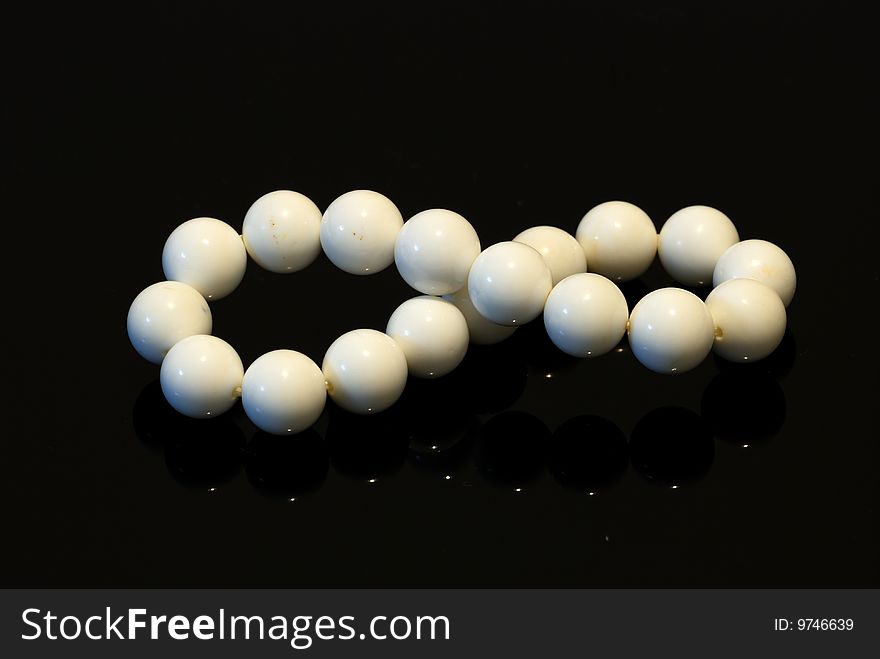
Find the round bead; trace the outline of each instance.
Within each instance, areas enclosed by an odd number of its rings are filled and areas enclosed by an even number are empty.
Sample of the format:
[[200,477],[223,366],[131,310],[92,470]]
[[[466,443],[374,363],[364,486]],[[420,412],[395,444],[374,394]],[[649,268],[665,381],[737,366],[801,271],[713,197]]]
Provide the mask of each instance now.
[[714,268],[721,255],[731,246],[739,241],[739,235],[732,221],[722,212],[708,206],[696,205],[679,210],[668,219],[661,229],[659,236],[658,250],[660,261],[667,272],[679,283],[690,286],[705,286],[711,284]]
[[456,292],[466,285],[468,272],[473,262],[481,250],[479,238],[472,226],[464,217],[452,211],[440,209],[433,209],[418,213],[405,223],[397,236],[394,251],[394,259],[401,276],[412,287],[420,292],[432,295],[443,295]]
[[530,246],[539,252],[543,258],[551,273],[553,286],[570,275],[587,272],[587,263],[585,253],[579,242],[567,232],[553,226],[538,226],[523,231],[514,238],[514,242],[520,242]]
[[170,349],[162,363],[160,374],[160,382],[164,395],[173,408],[187,416],[197,418],[216,416],[230,409],[235,403],[240,394],[243,375],[243,365],[234,348],[221,339],[208,335],[194,335],[181,340]]
[[617,345],[625,333],[629,313],[626,299],[618,287],[606,277],[592,273],[579,273],[568,277],[555,286],[548,297],[544,310],[544,323],[549,337],[556,346],[568,354],[577,357],[592,357],[607,353]]
[[245,372],[242,383],[242,404],[247,415],[257,427],[270,434],[283,435],[298,433],[312,426],[321,414],[325,406],[326,392],[324,376],[320,368],[304,354],[290,350],[283,349],[269,352],[256,359]]
[[197,334],[210,334],[212,330],[212,314],[206,301],[201,294],[189,285],[174,281],[164,281],[152,285],[143,290],[132,302],[127,317],[127,331],[132,344],[136,350],[142,357],[155,364],[161,363],[167,352],[173,345],[182,339]]
[[704,302],[694,294],[679,288],[664,288],[649,293],[635,305],[629,320],[629,340],[632,351],[640,362],[648,368],[659,373],[681,373],[692,369],[702,362],[711,350],[715,337],[713,320]]
[[230,294],[240,283],[244,275],[247,262],[247,253],[241,237],[231,226],[217,219],[202,217],[184,222],[171,233],[164,246],[162,257],[163,270],[168,279],[182,282],[190,285],[209,300],[217,300]]
[[469,340],[467,323],[462,313],[450,302],[431,296],[421,296],[405,301],[395,310],[388,322],[386,332],[402,349],[407,361],[409,373],[415,377],[428,378],[440,377],[450,372],[460,364],[466,353]]
[[399,398],[405,387],[408,371],[406,358],[400,346],[388,335],[372,329],[357,329],[344,334],[333,342],[324,357],[322,369],[330,397],[341,407],[353,413],[372,414],[387,409]]
[[792,261],[782,249],[768,241],[752,239],[740,242],[732,246],[723,253],[716,264],[713,277],[713,285],[717,287],[724,281],[737,278],[755,279],[775,290],[786,307],[790,304],[796,289],[796,273]]
[[621,201],[609,201],[596,206],[585,215],[579,224],[576,233],[576,238],[584,250],[589,270],[603,275],[617,282],[632,280],[643,274],[650,266],[657,251],[657,234],[655,226],[648,215],[635,205]]
[[321,248],[320,239],[321,211],[308,197],[294,191],[278,190],[264,195],[255,201],[245,215],[243,226],[243,238],[246,249],[255,262],[263,268],[276,273],[290,273],[298,271],[310,265],[320,253]]
[[403,219],[397,207],[386,197],[376,192],[367,190],[356,190],[344,194],[333,201],[323,215],[320,230],[320,239],[324,252],[334,265],[351,274],[364,275],[373,274],[387,268],[394,260],[394,247],[397,236],[403,225]]
[[469,296],[467,286],[454,293],[443,296],[443,299],[455,305],[462,314],[467,324],[468,333],[470,342],[477,345],[490,345],[499,343],[513,334],[517,326],[509,326],[499,325],[487,319],[476,310]]
[[471,268],[468,279],[469,296],[474,306],[479,313],[494,323],[511,326],[524,324],[540,315],[547,297],[552,287],[551,273],[540,254],[533,248],[519,242],[501,242],[486,248],[475,260]]
[[720,284],[707,296],[706,305],[716,325],[715,352],[723,358],[731,361],[742,362],[759,360],[771,354],[781,342],[786,328],[786,310],[778,294],[767,286],[753,279],[731,279]]

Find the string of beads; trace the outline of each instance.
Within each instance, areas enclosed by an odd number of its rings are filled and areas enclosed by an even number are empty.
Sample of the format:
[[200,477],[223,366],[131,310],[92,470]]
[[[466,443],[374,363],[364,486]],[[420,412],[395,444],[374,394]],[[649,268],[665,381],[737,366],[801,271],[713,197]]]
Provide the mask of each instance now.
[[[598,204],[581,219],[574,236],[556,227],[539,226],[483,250],[475,228],[460,214],[439,208],[420,212],[405,222],[395,203],[375,191],[357,190],[340,195],[323,212],[303,194],[284,190],[265,194],[247,210],[241,235],[231,226],[215,218],[199,217],[178,225],[165,242],[161,261],[167,280],[147,287],[132,301],[126,325],[132,345],[145,359],[161,365],[160,382],[165,397],[178,412],[199,419],[227,412],[240,397],[248,417],[263,431],[281,435],[302,432],[318,419],[329,395],[341,408],[366,415],[388,409],[402,395],[408,376],[436,379],[452,371],[464,358],[469,342],[487,345],[505,340],[520,326],[542,315],[547,334],[556,346],[572,356],[590,358],[609,352],[627,335],[634,356],[649,369],[662,373],[681,373],[696,367],[714,349],[721,358],[742,362],[760,360],[773,352],[782,340],[796,283],[795,267],[782,249],[764,240],[741,240],[733,223],[724,213],[706,206],[689,206],[670,216],[658,234],[650,217],[636,206],[619,200]],[[235,348],[212,334],[210,302],[231,294],[244,277],[248,254],[259,266],[276,273],[295,273],[312,263],[322,250],[334,265],[354,275],[370,275],[395,264],[403,280],[422,295],[407,300],[392,313],[384,332],[361,328],[340,336],[328,348],[321,367],[300,352],[283,348],[264,353],[245,370]],[[631,310],[617,284],[640,277],[658,255],[664,268],[679,284],[715,287],[704,301],[683,288],[665,287],[645,295]]]

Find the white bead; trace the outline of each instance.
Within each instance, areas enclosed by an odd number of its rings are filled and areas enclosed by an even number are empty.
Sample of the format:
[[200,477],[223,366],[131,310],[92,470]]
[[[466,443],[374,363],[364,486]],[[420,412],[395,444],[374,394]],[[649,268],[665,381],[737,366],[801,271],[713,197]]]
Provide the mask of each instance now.
[[240,283],[244,275],[247,262],[247,253],[240,235],[229,225],[215,218],[202,217],[183,222],[169,236],[163,248],[162,261],[165,277],[188,284],[209,300],[217,300],[230,294]]
[[351,412],[363,414],[377,413],[390,407],[402,395],[407,379],[407,361],[402,349],[392,338],[381,332],[370,329],[357,329],[342,335],[332,343],[324,357],[322,369],[330,397],[341,407]]
[[715,352],[724,359],[740,362],[759,360],[771,354],[781,342],[786,328],[786,310],[778,294],[767,286],[753,279],[731,279],[720,284],[707,296],[706,305],[716,325]]
[[553,286],[570,275],[587,272],[587,263],[585,253],[579,242],[567,232],[553,226],[538,226],[527,229],[516,236],[513,240],[530,246],[539,252],[550,270]]
[[278,190],[264,195],[255,201],[245,215],[243,226],[243,240],[249,254],[258,265],[267,270],[278,273],[290,273],[298,271],[310,265],[321,251],[320,230],[322,216],[318,207],[307,197],[294,191]]
[[649,293],[636,304],[630,316],[629,325],[629,340],[632,351],[640,362],[651,370],[662,373],[678,373],[690,370],[702,362],[710,352],[715,338],[714,323],[704,302],[694,294],[679,288],[662,288]]
[[643,274],[650,266],[656,254],[658,237],[655,226],[648,215],[635,205],[621,201],[609,201],[596,206],[585,215],[579,224],[576,233],[576,238],[584,250],[589,270],[603,275],[617,282],[632,280]]
[[247,415],[257,427],[268,433],[282,435],[298,433],[312,426],[322,413],[326,399],[325,379],[321,370],[307,355],[291,350],[282,349],[269,352],[256,359],[245,372],[242,383],[242,404]]
[[349,273],[360,275],[374,274],[388,267],[394,260],[394,247],[397,236],[403,225],[403,219],[397,207],[386,197],[376,192],[367,190],[356,190],[344,194],[333,201],[323,215],[320,230],[320,239],[324,252],[334,265]]
[[785,306],[789,306],[796,289],[796,273],[792,261],[782,249],[769,241],[750,239],[735,244],[722,254],[716,265],[713,277],[713,285],[717,286],[730,279],[745,278],[758,280],[776,291]]
[[495,323],[511,326],[524,324],[540,315],[547,297],[552,287],[551,273],[540,254],[533,247],[513,241],[497,243],[484,250],[476,259],[471,268],[468,279],[469,296],[474,306],[480,314]]
[[696,205],[681,209],[672,215],[662,227],[659,235],[658,254],[664,269],[679,283],[690,286],[711,285],[714,268],[721,255],[731,246],[739,241],[739,235],[732,221],[722,212],[708,206]]
[[212,314],[206,301],[201,294],[189,285],[174,281],[164,281],[152,285],[143,290],[132,302],[127,317],[127,331],[132,344],[136,350],[142,357],[155,364],[161,363],[168,350],[176,343],[185,337],[197,334],[210,334],[212,330]]
[[451,302],[432,296],[422,296],[406,300],[395,310],[388,321],[386,332],[404,351],[410,375],[422,378],[433,378],[442,376],[450,372],[460,364],[466,353],[469,340],[467,323],[462,313]]
[[513,334],[517,328],[513,326],[498,325],[482,316],[474,307],[469,296],[467,286],[455,293],[443,296],[443,299],[455,305],[462,314],[466,321],[470,342],[477,345],[490,345],[499,343]]
[[164,394],[171,406],[184,415],[196,418],[216,416],[230,409],[240,395],[243,373],[243,365],[236,351],[222,339],[208,335],[194,335],[181,340],[170,349],[162,363],[160,374],[160,383]]
[[608,352],[616,346],[624,335],[629,312],[625,297],[618,287],[604,276],[592,273],[580,273],[569,276],[555,286],[548,297],[544,310],[544,323],[549,337],[558,348],[574,357],[594,357]]
[[481,247],[477,233],[469,222],[462,216],[452,211],[440,209],[433,209],[418,213],[405,223],[397,236],[394,251],[394,259],[402,278],[412,287],[420,292],[432,295],[443,295],[456,292],[466,285],[468,272],[474,260],[480,253]]

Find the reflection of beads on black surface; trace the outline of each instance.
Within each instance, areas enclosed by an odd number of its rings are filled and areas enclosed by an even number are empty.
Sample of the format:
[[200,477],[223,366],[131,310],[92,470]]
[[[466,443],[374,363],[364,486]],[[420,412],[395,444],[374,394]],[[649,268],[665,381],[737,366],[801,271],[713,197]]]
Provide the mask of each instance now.
[[563,485],[593,493],[610,488],[621,479],[629,463],[626,436],[613,422],[601,417],[590,415],[580,415],[567,420],[553,433],[549,457],[549,467],[554,478]]
[[[414,379],[408,384],[400,401],[401,422],[408,441],[408,455],[411,463],[422,468],[447,472],[455,470],[469,458],[473,443],[481,425],[480,418],[466,408],[463,390],[453,378],[441,378],[434,380],[422,380]],[[437,410],[444,411],[438,415]]]
[[527,384],[528,370],[523,354],[509,341],[495,346],[470,346],[460,367],[447,377],[453,378],[456,385],[461,387],[463,394],[463,403],[468,410],[477,413],[495,413],[508,409],[522,394]]
[[675,487],[701,478],[710,468],[715,456],[714,438],[744,446],[771,440],[781,429],[785,418],[785,394],[774,376],[790,368],[795,352],[793,336],[788,331],[779,363],[769,358],[764,367],[752,368],[730,363],[713,378],[703,392],[700,415],[681,407],[664,407],[650,411],[638,421],[628,441],[616,424],[599,416],[580,415],[563,422],[552,435],[541,420],[524,411],[501,411],[482,423],[474,411],[506,410],[520,397],[527,382],[526,352],[542,337],[527,331],[515,340],[492,347],[471,347],[462,368],[445,378],[410,381],[399,403],[382,413],[369,416],[356,415],[331,405],[325,439],[312,428],[293,437],[277,438],[258,431],[245,450],[244,435],[234,421],[247,422],[243,414],[220,417],[206,423],[176,414],[165,399],[156,380],[146,385],[135,401],[132,412],[133,428],[146,447],[165,450],[167,466],[178,482],[212,488],[237,474],[244,460],[249,481],[259,490],[271,496],[297,495],[321,487],[331,464],[338,473],[371,483],[397,471],[406,460],[418,468],[449,475],[473,460],[486,482],[519,488],[537,478],[545,459],[550,473],[560,485],[593,493],[612,487],[622,478],[629,462],[646,479]]
[[229,417],[220,417],[209,422],[199,421],[180,416],[181,423],[169,434],[165,444],[165,456],[166,464],[173,477],[180,482],[198,487],[216,487],[234,477],[242,467],[245,438],[240,428]]
[[472,416],[463,428],[455,428],[453,432],[447,435],[435,435],[429,440],[423,437],[416,437],[410,444],[408,453],[410,462],[417,467],[432,471],[447,473],[457,471],[462,465],[466,463],[473,450],[474,443],[480,429],[479,419]]
[[766,372],[744,370],[720,373],[708,384],[702,398],[701,413],[718,439],[745,446],[771,440],[783,426],[786,413],[786,403],[784,394],[778,382]]
[[337,472],[361,480],[374,482],[398,470],[407,458],[408,441],[402,421],[402,411],[398,405],[383,412],[367,416],[351,413],[332,405],[329,409],[326,437],[331,463]]
[[178,416],[164,398],[158,379],[149,383],[141,390],[134,403],[132,411],[132,422],[136,435],[144,445],[154,450],[162,450],[171,431],[171,425],[174,419]]
[[653,410],[641,418],[632,431],[629,444],[630,459],[635,469],[649,480],[675,487],[699,479],[708,471],[714,460],[715,451],[714,442],[709,426],[699,415],[683,407],[669,406]]
[[260,491],[268,495],[285,498],[314,491],[320,488],[326,478],[329,468],[329,456],[326,443],[316,430],[310,428],[296,436],[293,440],[258,431],[248,444],[245,467],[249,481]]
[[144,387],[136,399],[132,411],[132,421],[136,435],[145,446],[157,451],[164,451],[165,461],[169,471],[175,479],[182,484],[200,487],[215,487],[233,477],[241,468],[245,443],[244,434],[228,414],[208,421],[195,420],[176,413],[165,399],[158,381],[153,381]]
[[535,479],[543,466],[543,457],[547,450],[550,431],[537,417],[523,411],[508,411],[494,416],[482,426],[477,447],[476,462],[479,472],[490,482],[505,485],[523,485]]

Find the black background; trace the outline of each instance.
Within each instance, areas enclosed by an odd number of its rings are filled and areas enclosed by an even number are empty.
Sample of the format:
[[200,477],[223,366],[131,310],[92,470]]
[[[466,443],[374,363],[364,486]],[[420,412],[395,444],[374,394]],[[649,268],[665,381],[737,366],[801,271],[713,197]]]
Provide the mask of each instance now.
[[[877,297],[877,56],[869,18],[848,4],[751,2],[638,5],[623,3],[321,3],[283,5],[142,3],[124,9],[38,6],[5,14],[3,22],[5,255],[2,453],[2,586],[878,586],[876,301]],[[433,206],[453,209],[471,219],[485,247],[539,223],[573,230],[586,210],[607,199],[626,199],[644,208],[658,224],[683,205],[715,205],[734,219],[741,236],[775,241],[791,255],[800,276],[784,345],[767,361],[740,369],[710,358],[695,371],[670,379],[641,368],[626,348],[589,362],[566,359],[548,343],[539,319],[499,347],[471,351],[461,369],[442,381],[410,384],[401,403],[376,418],[351,418],[330,405],[314,430],[291,441],[258,435],[238,407],[223,419],[191,424],[170,411],[157,389],[158,368],[141,360],[126,340],[125,318],[129,303],[144,286],[162,279],[160,256],[165,238],[178,223],[198,215],[218,217],[238,228],[252,200],[279,187],[301,191],[322,207],[352,188],[377,189],[392,198],[406,217]],[[291,346],[319,361],[333,338],[356,326],[382,329],[393,308],[412,294],[393,269],[361,279],[335,270],[323,256],[302,273],[281,277],[250,266],[238,292],[213,305],[215,333],[236,346],[246,365],[267,350]],[[625,289],[631,301],[670,281],[658,265]]]

